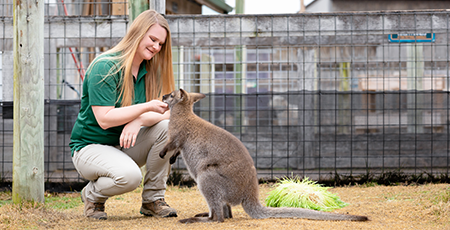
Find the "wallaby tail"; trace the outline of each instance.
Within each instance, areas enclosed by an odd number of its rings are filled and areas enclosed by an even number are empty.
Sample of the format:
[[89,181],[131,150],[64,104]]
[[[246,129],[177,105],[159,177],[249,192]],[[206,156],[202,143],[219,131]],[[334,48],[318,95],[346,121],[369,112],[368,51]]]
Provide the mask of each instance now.
[[241,203],[246,213],[253,218],[257,219],[268,218],[302,218],[316,220],[337,220],[360,221],[366,221],[369,219],[365,216],[350,215],[331,213],[318,211],[300,208],[272,208],[263,206],[259,201],[253,201],[247,200]]

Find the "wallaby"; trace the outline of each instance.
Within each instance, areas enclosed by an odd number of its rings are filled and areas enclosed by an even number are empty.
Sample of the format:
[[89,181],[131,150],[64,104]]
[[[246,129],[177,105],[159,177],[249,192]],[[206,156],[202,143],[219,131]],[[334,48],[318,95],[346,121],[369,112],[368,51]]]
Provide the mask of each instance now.
[[193,104],[206,96],[199,93],[189,93],[181,89],[163,96],[163,101],[168,104],[171,112],[168,133],[169,139],[159,156],[163,159],[168,151],[175,151],[170,160],[175,163],[175,158],[181,153],[188,171],[197,184],[199,190],[207,202],[209,209],[209,213],[203,213],[191,218],[179,220],[183,223],[206,222],[223,222],[225,218],[232,218],[231,206],[241,204],[248,215],[253,218],[304,218],[318,220],[341,220],[364,221],[369,219],[365,216],[348,215],[323,212],[299,208],[271,208],[263,206],[259,201],[258,182],[256,170],[252,159],[245,146],[233,135],[227,131],[210,123],[194,114],[193,109]]

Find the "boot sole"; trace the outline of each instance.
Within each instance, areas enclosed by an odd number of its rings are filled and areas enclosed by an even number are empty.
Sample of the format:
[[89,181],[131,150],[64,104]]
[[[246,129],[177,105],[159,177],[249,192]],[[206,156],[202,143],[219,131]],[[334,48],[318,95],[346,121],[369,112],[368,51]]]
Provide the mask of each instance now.
[[175,212],[170,212],[166,215],[158,215],[155,213],[149,210],[145,210],[144,212],[141,208],[140,212],[142,215],[151,217],[152,216],[164,218],[167,217],[177,217],[177,213]]

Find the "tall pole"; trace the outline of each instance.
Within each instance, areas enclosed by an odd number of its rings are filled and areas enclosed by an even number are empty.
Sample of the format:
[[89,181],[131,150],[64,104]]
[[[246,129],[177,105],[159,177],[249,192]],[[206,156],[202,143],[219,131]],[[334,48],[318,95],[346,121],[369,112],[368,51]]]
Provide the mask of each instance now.
[[407,88],[408,92],[407,97],[407,133],[424,133],[423,120],[423,111],[422,113],[423,100],[420,94],[414,93],[412,92],[424,90],[423,89],[424,61],[423,46],[421,43],[412,43],[407,45],[407,56],[408,58],[406,66],[407,68]]
[[[235,78],[235,85],[234,90],[236,95],[243,94],[246,92],[246,87],[244,84],[243,77],[245,80],[245,66],[244,62],[246,54],[245,50],[246,50],[244,45],[239,45],[235,47],[235,62],[234,66]],[[245,106],[245,98],[241,97],[235,97],[235,106],[236,110],[241,110],[241,112],[236,111],[235,123],[235,127],[242,127],[243,123],[244,113],[242,107]],[[244,10],[245,0],[235,0],[235,14],[244,14]]]
[[129,0],[129,4],[130,20],[131,22],[140,14],[144,11],[149,9],[153,9],[157,11],[159,13],[164,15],[166,10],[166,4],[165,0]]
[[[144,11],[149,9],[153,9],[159,13],[163,15],[165,15],[166,7],[165,0],[130,0],[130,22],[131,22],[140,14]],[[145,170],[145,165],[141,167],[141,170],[143,178],[145,177],[146,169]]]
[[306,11],[304,3],[304,0],[300,0],[300,9],[299,13],[304,13]]
[[149,0],[149,8],[154,10],[163,15],[165,15],[166,9],[166,0]]
[[13,131],[13,183],[12,198],[14,203],[19,203],[26,200],[27,201],[44,202],[44,0],[14,0],[13,7],[13,32],[14,74],[13,99],[14,105],[13,109],[14,113],[13,118],[14,122]]
[[244,10],[245,0],[236,0],[235,3],[235,14],[244,14]]
[[[131,23],[140,13],[141,13],[144,11],[149,9],[149,0],[129,0],[129,7],[130,16],[129,18]],[[155,0],[150,0],[150,2],[154,1]]]

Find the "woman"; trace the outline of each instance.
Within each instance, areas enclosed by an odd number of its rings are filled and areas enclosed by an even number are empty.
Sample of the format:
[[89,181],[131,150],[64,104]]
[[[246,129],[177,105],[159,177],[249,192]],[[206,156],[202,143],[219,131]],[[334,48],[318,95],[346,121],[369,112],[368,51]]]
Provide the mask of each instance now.
[[174,90],[174,82],[172,66],[171,41],[169,26],[166,20],[154,10],[147,10],[139,15],[133,22],[124,38],[113,48],[96,58],[89,67],[83,85],[83,92],[80,111],[72,132],[70,145],[72,152],[73,163],[81,176],[90,181],[82,190],[81,197],[85,205],[84,214],[88,217],[96,219],[108,219],[105,210],[105,203],[109,197],[132,191],[138,187],[142,181],[141,166],[146,165],[146,171],[142,196],[142,205],[140,211],[143,215],[163,217],[177,217],[176,210],[168,206],[164,200],[167,179],[170,170],[169,157],[161,159],[158,154],[164,146],[167,139],[168,120],[170,116],[167,105],[160,100],[161,96]]

